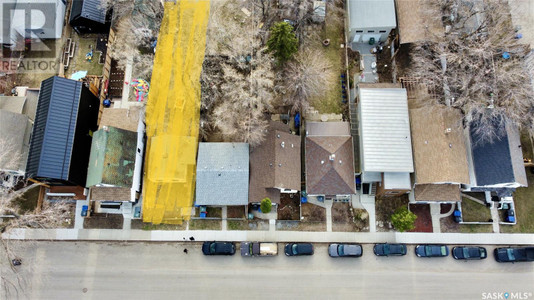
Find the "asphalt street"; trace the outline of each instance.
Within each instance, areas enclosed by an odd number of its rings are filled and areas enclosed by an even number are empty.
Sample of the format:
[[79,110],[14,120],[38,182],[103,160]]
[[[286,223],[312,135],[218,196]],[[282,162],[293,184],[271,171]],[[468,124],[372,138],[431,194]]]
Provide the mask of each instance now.
[[[408,246],[408,254],[403,257],[376,257],[372,252],[372,244],[365,245],[362,258],[330,258],[327,253],[327,244],[315,244],[315,254],[310,257],[286,257],[283,253],[283,244],[279,243],[279,256],[242,258],[238,248],[235,256],[208,257],[201,254],[201,242],[170,243],[31,242],[25,245],[19,253],[24,262],[17,270],[23,286],[18,298],[39,299],[238,299],[244,298],[251,299],[492,299],[487,297],[506,293],[524,293],[528,299],[534,299],[534,263],[503,264],[495,262],[493,255],[482,261],[456,261],[450,256],[446,258],[417,258],[414,253],[414,246]],[[17,279],[10,269],[2,267],[3,271],[12,280]],[[492,254],[494,246],[487,246],[488,252]],[[188,249],[188,254],[183,252],[184,247]],[[9,297],[17,297],[13,293]]]

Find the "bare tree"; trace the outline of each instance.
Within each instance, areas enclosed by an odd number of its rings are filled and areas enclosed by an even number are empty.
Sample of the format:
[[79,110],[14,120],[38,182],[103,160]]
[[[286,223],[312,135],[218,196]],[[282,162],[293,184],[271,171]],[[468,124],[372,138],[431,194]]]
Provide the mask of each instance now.
[[331,65],[321,51],[306,48],[300,50],[293,60],[287,64],[287,68],[283,71],[283,75],[280,82],[282,89],[283,98],[286,105],[292,105],[292,112],[307,110],[310,100],[316,97],[326,96],[326,94],[334,83],[335,73]]
[[437,16],[444,27],[444,34],[429,33],[429,40],[418,43],[411,55],[413,62],[410,75],[418,78],[439,95],[439,102],[462,110],[465,116],[465,123],[468,127],[473,122],[477,122],[478,138],[482,141],[490,141],[503,135],[502,126],[494,126],[499,122],[511,122],[515,125],[531,128],[532,118],[524,118],[534,106],[534,95],[525,60],[528,53],[528,47],[519,43],[513,28],[507,2],[494,0],[482,1],[441,0],[437,1],[425,1],[425,19],[435,22]]

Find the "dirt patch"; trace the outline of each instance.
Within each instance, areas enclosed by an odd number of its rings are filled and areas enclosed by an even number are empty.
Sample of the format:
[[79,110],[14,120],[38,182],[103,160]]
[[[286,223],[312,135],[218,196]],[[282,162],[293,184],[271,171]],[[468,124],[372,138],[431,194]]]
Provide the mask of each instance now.
[[378,53],[377,52],[376,58],[377,56],[377,71],[379,79],[379,82],[383,83],[381,82],[389,83],[393,82],[392,71],[394,70],[392,69],[391,50],[387,46],[383,46],[383,48],[382,52]]
[[427,204],[410,204],[409,208],[411,212],[412,212],[418,216],[415,222],[415,229],[410,232],[433,232],[432,225],[432,221],[430,211],[430,206]]
[[[402,196],[390,197],[377,197],[375,201],[376,213],[376,220],[379,225],[377,228],[378,231],[388,231],[386,224],[390,224],[390,217],[398,208],[403,207],[407,207],[409,202],[408,195],[400,195]],[[379,226],[382,225],[382,227]]]
[[227,209],[227,218],[236,218],[243,219],[246,217],[245,214],[245,208],[242,206],[228,206]]
[[338,202],[334,202],[332,206],[332,231],[351,232],[357,232],[364,231],[368,230],[368,215],[366,211],[362,209],[354,209],[347,203]]
[[301,205],[302,213],[302,221],[305,222],[325,222],[326,220],[326,209],[322,207],[312,204],[308,203],[304,203]]
[[449,212],[451,209],[453,205],[451,204],[441,204],[440,210],[440,214],[444,214]]
[[118,214],[105,214],[95,213],[88,217],[84,218],[84,229],[123,229],[123,216]]
[[268,220],[262,220],[257,219],[253,220],[228,220],[227,223],[227,229],[230,230],[261,230],[266,231],[264,230],[269,230],[269,224]]
[[296,194],[292,199],[289,194],[281,194],[280,204],[278,208],[277,215],[278,220],[300,220],[300,194]]
[[184,221],[183,223],[179,225],[169,224],[157,224],[157,225],[150,223],[145,223],[140,219],[135,219],[131,221],[131,229],[142,230],[185,230],[186,228],[187,222]]
[[412,64],[412,61],[410,55],[413,46],[410,44],[403,44],[405,45],[401,45],[395,57],[395,60],[397,72],[397,77],[409,76],[409,69]]

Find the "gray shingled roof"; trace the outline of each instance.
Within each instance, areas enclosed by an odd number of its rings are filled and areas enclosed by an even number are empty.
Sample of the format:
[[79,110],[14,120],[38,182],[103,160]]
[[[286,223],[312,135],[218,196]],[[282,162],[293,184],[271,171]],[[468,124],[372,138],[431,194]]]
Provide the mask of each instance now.
[[[74,0],[73,3],[73,9],[72,7],[73,12],[81,9],[80,16],[87,19],[104,24],[106,20],[106,10],[101,7],[101,0]],[[76,17],[76,13],[74,13],[73,16]]]
[[249,159],[249,145],[245,143],[199,143],[196,180],[196,196],[195,205],[214,205],[218,206],[231,205],[248,205]]

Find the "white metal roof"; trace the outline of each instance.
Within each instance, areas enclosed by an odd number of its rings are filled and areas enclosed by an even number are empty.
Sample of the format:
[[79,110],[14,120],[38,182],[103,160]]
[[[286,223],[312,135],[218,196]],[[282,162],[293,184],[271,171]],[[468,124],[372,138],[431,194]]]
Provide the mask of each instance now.
[[406,172],[397,172],[393,173],[389,172],[385,172],[384,175],[384,189],[411,189],[410,173]]
[[387,27],[396,28],[396,16],[394,0],[347,0],[349,16],[349,28],[376,28]]
[[400,88],[359,88],[359,97],[360,129],[362,160],[362,170],[366,172],[414,172],[408,109],[406,89]]

